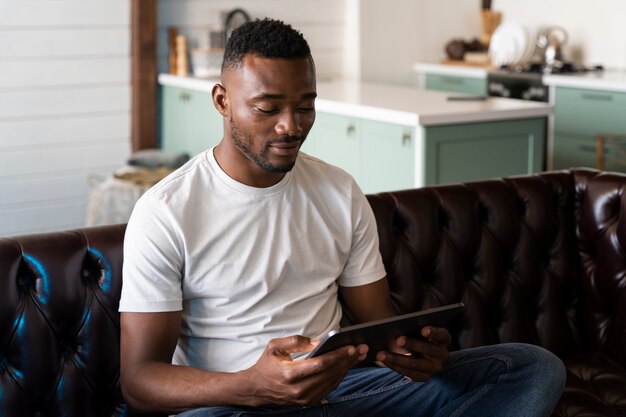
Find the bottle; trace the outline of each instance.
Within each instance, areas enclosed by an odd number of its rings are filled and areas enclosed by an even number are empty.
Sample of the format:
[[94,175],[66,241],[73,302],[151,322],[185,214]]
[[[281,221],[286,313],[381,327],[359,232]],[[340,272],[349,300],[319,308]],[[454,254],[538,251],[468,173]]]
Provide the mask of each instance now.
[[176,35],[176,76],[188,76],[188,71],[187,48],[187,42],[186,38],[182,35]]
[[169,49],[168,64],[169,67],[167,71],[171,74],[177,74],[177,68],[176,64],[177,62],[176,43],[177,31],[176,27],[170,26],[172,27],[168,27],[168,45]]

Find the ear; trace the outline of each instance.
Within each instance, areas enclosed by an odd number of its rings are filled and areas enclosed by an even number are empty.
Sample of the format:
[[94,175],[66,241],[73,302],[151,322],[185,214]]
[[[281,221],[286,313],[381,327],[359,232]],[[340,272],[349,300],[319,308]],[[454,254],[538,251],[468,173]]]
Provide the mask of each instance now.
[[213,102],[215,107],[221,115],[225,117],[229,117],[230,110],[229,105],[227,94],[225,89],[220,83],[216,83],[212,90],[212,96]]

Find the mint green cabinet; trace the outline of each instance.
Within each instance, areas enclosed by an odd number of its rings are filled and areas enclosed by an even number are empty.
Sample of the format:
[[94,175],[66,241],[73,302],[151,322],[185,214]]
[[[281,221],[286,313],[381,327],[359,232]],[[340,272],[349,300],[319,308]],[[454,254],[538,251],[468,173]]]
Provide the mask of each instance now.
[[423,162],[425,185],[444,184],[531,173],[543,170],[545,152],[546,118],[526,119],[439,126],[423,128],[425,149]]
[[332,165],[338,166],[350,174],[358,181],[361,175],[361,158],[360,121],[358,118],[350,117],[329,113],[317,112],[315,122],[302,148],[302,151],[318,158]]
[[445,91],[478,95],[487,95],[487,83],[486,78],[475,78],[456,76],[425,73],[425,89],[430,90]]
[[415,156],[414,127],[381,122],[329,113],[317,112],[315,123],[303,147],[302,151],[343,169],[353,177],[365,193],[373,193],[414,187],[414,162]]
[[363,148],[361,179],[363,189],[372,192],[388,191],[415,187],[415,127],[367,120],[363,120],[361,125]]
[[[565,169],[573,167],[596,167],[596,134],[626,134],[626,93],[594,90],[557,87],[555,96],[554,123],[553,169]],[[625,171],[624,167],[616,164],[606,163],[605,170]],[[605,152],[611,154],[610,149]]]
[[178,152],[187,152],[192,156],[217,144],[223,136],[223,117],[215,110],[210,93],[190,90],[167,86],[163,86],[161,90],[162,94],[161,132],[163,149]]
[[333,114],[318,112],[315,124],[302,150],[350,173],[365,193],[372,193],[417,187],[427,185],[454,183],[538,172],[544,169],[547,118],[538,118],[424,127],[407,126]]

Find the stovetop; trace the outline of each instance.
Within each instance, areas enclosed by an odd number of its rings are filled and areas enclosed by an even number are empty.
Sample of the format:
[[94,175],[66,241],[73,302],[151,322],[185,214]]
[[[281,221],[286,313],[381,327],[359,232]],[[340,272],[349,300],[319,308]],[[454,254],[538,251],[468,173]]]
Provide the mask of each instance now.
[[598,65],[590,67],[576,64],[569,62],[565,62],[558,66],[547,66],[540,63],[532,63],[514,66],[503,66],[496,71],[501,73],[518,74],[527,74],[531,75],[533,74],[542,75],[547,74],[572,75],[603,71],[604,69],[602,65]]

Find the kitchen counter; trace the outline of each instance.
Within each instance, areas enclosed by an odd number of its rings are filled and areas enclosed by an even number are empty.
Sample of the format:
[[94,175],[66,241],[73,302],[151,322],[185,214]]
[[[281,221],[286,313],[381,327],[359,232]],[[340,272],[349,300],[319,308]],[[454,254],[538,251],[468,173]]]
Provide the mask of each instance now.
[[433,73],[442,75],[459,76],[470,78],[477,78],[482,79],[486,78],[489,69],[485,67],[440,64],[430,63],[415,63],[412,68],[414,72],[421,73]]
[[[465,96],[461,94],[422,90],[417,88],[342,81],[319,82],[317,86],[318,97],[316,101],[316,110],[346,116],[366,118],[372,120],[405,125],[432,126],[491,121],[545,117],[551,114],[551,106],[544,103],[496,98],[491,97],[484,100],[464,101],[448,101],[451,96]],[[206,92],[210,92],[217,80],[198,79],[161,74],[158,82],[163,85]]]
[[[562,87],[579,88],[612,91],[619,92],[626,92],[626,70],[614,70],[608,69],[600,72],[592,72],[581,74],[547,74],[543,75],[542,80],[546,85],[557,87]],[[486,68],[478,68],[470,66],[438,64],[432,63],[415,63],[413,66],[413,71],[420,74],[428,73],[442,75],[481,79],[486,79],[490,69]]]
[[592,72],[584,74],[568,75],[560,75],[556,74],[550,75],[544,75],[542,80],[546,85],[558,87],[564,87],[588,89],[601,90],[617,92],[626,92],[626,71],[612,70],[606,70],[598,73]]

